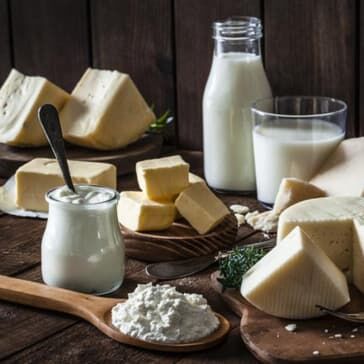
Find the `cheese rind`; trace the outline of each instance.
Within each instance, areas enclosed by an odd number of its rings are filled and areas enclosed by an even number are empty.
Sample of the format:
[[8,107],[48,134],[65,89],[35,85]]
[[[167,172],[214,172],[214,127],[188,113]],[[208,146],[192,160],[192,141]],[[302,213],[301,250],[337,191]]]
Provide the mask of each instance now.
[[189,186],[189,164],[184,161],[179,155],[137,162],[136,167],[137,180],[140,188],[151,200],[164,201],[173,201],[179,193]]
[[88,68],[72,92],[72,96],[63,109],[60,116],[64,123],[64,138],[71,143],[87,147],[104,150],[109,150],[121,148],[139,139],[156,117],[136,87],[129,75],[115,71],[101,70]]
[[205,234],[212,230],[215,227],[230,213],[228,209],[221,200],[214,195],[205,184],[197,183],[190,186],[182,192],[181,192],[175,202],[178,211],[192,226],[196,230],[201,234]]
[[47,145],[47,141],[38,121],[37,114],[39,107],[44,104],[53,104],[59,111],[69,98],[69,94],[46,79],[38,76],[26,76],[14,69],[12,69],[5,82],[0,90],[0,142],[10,145],[23,147]]
[[135,231],[154,231],[167,229],[174,221],[176,213],[176,209],[173,203],[162,203],[150,200],[140,191],[125,191],[120,194],[120,199],[118,205],[118,218],[120,223],[129,229]]
[[241,288],[241,294],[253,305],[264,312],[277,317],[292,319],[306,319],[321,316],[322,312],[315,305],[321,305],[335,310],[343,306],[350,301],[347,282],[344,275],[326,255],[318,245],[311,241],[307,235],[298,226],[278,245],[266,255],[243,276]]
[[[58,186],[64,185],[64,181],[57,161],[54,159],[36,158],[20,167],[15,174],[16,184],[16,205],[20,208],[37,211],[48,211],[48,204],[45,199],[45,194],[51,189]],[[116,188],[116,167],[110,164],[105,163],[78,161],[68,161],[72,178],[75,184],[89,184]]]

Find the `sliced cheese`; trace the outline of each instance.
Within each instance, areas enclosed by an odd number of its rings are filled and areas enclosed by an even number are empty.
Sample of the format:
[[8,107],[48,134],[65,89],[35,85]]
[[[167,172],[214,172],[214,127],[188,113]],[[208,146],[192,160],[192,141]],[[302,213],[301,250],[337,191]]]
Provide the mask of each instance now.
[[136,87],[129,75],[115,71],[101,70],[88,68],[72,92],[72,96],[63,109],[60,116],[64,123],[64,138],[72,143],[87,147],[104,150],[110,150],[123,147],[139,139],[156,117]]
[[301,201],[313,198],[325,197],[326,193],[322,190],[310,183],[300,180],[296,178],[283,178],[280,185],[274,204],[273,211],[274,213],[279,214],[283,211],[290,206],[295,204]]
[[330,196],[363,196],[364,188],[364,137],[343,140],[319,170],[317,174],[312,178],[310,182],[323,190]]
[[175,203],[179,213],[201,234],[206,234],[219,224],[229,213],[228,209],[221,200],[214,195],[209,189],[206,184],[197,183],[190,186],[182,192],[180,194],[176,200]]
[[[38,211],[48,211],[48,205],[45,199],[45,194],[51,189],[58,186],[64,185],[64,181],[56,159],[36,158],[20,167],[17,171],[15,176],[16,182],[16,205],[20,208]],[[68,161],[73,182],[77,184],[89,184],[116,188],[116,167],[110,164],[105,163],[78,161]]]
[[142,161],[136,164],[136,170],[138,183],[141,190],[147,195],[149,199],[164,201],[173,201],[179,193],[189,186],[189,164],[184,161],[179,155]]
[[37,77],[26,76],[14,69],[12,69],[0,91],[0,142],[11,145],[23,147],[28,146],[37,146],[46,145],[47,141],[41,128],[37,118],[38,107],[46,103],[53,104],[59,111],[65,103],[70,95],[43,77]]
[[176,209],[173,203],[162,203],[150,200],[145,196],[143,192],[137,191],[125,191],[120,194],[120,199],[118,205],[118,218],[120,223],[129,229],[136,231],[148,231],[163,230],[171,226],[175,218],[176,213]]
[[321,316],[322,312],[315,305],[321,305],[335,310],[343,306],[350,301],[347,282],[344,275],[327,256],[319,246],[313,242],[298,226],[278,245],[266,255],[243,276],[241,291],[242,296],[254,306],[266,313],[278,317],[290,319],[306,319]]

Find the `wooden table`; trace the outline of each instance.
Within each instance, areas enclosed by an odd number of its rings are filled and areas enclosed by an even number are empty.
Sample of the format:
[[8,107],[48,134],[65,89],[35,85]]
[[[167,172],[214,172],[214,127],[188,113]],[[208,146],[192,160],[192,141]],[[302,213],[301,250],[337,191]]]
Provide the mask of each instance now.
[[[210,286],[209,277],[214,268],[194,276],[168,282],[182,291],[201,293],[207,298],[213,309],[227,317],[231,321],[232,329],[226,341],[217,347],[201,352],[186,354],[157,353],[126,346],[113,341],[86,322],[60,313],[44,311],[1,301],[0,306],[0,360],[7,363],[104,363],[117,361],[121,363],[236,363],[257,363],[256,359],[248,352],[240,338],[239,329],[240,319],[229,310],[215,291]],[[45,225],[45,221],[0,215],[0,274],[41,282],[40,263],[40,252],[41,240]],[[127,297],[127,293],[133,290],[137,283],[148,282],[148,278],[144,272],[145,263],[129,259],[126,268],[126,278],[122,288],[112,295],[116,297]],[[193,172],[201,174],[201,154],[197,152],[183,154],[186,160],[190,161]],[[253,197],[221,196],[228,203],[242,203],[254,208],[259,207]],[[119,182],[119,190],[136,189],[135,175],[121,178]],[[241,234],[247,233],[247,228],[242,228]],[[259,234],[251,240],[260,238]],[[5,181],[0,180],[0,185]]]

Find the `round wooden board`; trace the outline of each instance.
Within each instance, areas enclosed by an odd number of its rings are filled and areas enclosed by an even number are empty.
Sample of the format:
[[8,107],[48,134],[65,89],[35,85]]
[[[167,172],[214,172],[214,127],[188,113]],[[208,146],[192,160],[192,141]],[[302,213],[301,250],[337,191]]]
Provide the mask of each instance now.
[[235,243],[237,232],[237,224],[235,215],[231,214],[210,233],[204,235],[200,235],[188,224],[182,220],[173,224],[170,228],[160,232],[142,233],[132,231],[122,226],[121,227],[124,239],[127,256],[137,259],[150,262],[157,262],[175,260],[211,254],[222,249],[228,248]]
[[[294,362],[305,363],[317,363],[321,362],[332,363],[364,363],[364,327],[359,324],[351,323],[329,316],[306,320],[295,320],[281,319],[267,314],[255,308],[244,299],[236,289],[227,289],[223,290],[221,285],[218,281],[218,271],[211,275],[212,287],[221,294],[221,296],[230,309],[241,318],[240,329],[242,339],[250,351],[261,361],[265,363],[290,363]],[[364,312],[364,296],[354,287],[350,287],[351,302],[345,307],[344,312]],[[297,324],[297,328],[295,332],[286,331],[285,326],[293,323]],[[335,338],[334,334],[342,334],[341,338]],[[319,355],[313,355],[315,351],[319,351]]]
[[[161,150],[163,138],[160,134],[145,134],[137,142],[133,143],[122,149],[110,151],[102,151],[85,148],[69,144],[66,144],[67,157],[72,160],[80,160],[111,163],[116,166],[118,175],[124,175],[135,171],[135,163],[141,160],[157,157]],[[0,177],[8,178],[13,175],[20,166],[34,158],[54,158],[53,154],[49,146],[34,148],[23,148],[13,147],[0,143]]]

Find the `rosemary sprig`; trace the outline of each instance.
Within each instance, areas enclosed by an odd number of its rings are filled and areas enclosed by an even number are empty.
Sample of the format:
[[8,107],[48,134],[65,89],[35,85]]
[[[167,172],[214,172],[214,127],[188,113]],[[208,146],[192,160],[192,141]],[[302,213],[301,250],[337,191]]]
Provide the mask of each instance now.
[[151,124],[149,128],[149,131],[156,132],[161,132],[167,125],[168,118],[169,118],[171,113],[170,110],[168,110],[164,113]]

